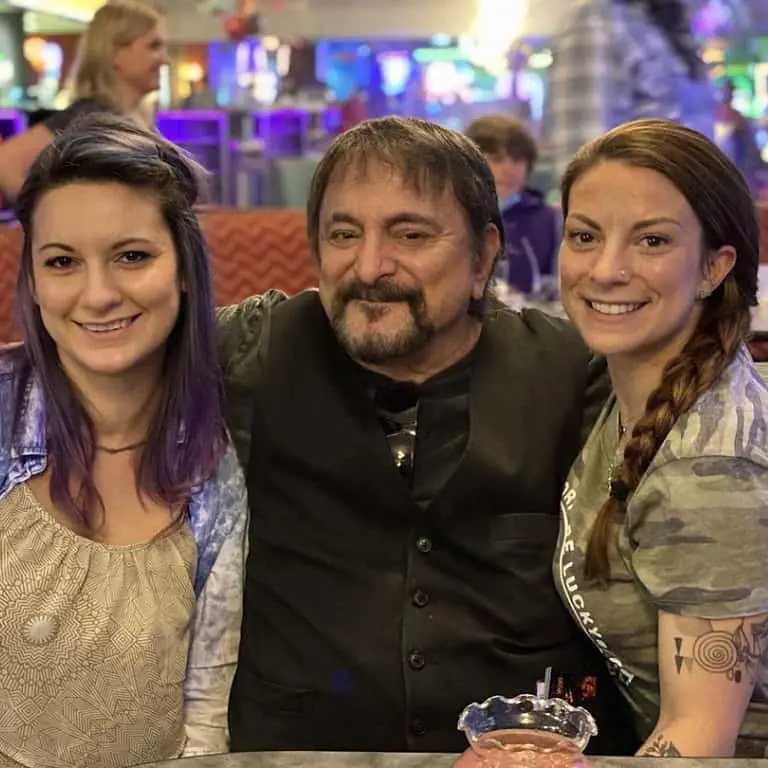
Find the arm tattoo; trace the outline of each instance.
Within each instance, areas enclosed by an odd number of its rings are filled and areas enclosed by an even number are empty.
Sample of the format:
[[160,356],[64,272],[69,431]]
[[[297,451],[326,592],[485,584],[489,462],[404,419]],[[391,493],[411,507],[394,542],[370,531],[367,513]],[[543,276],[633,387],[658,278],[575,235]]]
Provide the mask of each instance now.
[[674,743],[666,739],[662,733],[654,738],[652,742],[640,750],[637,757],[681,757],[682,755]]
[[716,674],[723,674],[735,683],[750,680],[754,681],[757,672],[764,659],[768,645],[768,619],[753,624],[747,619],[742,619],[737,629],[728,631],[716,630],[710,629],[696,638],[690,650],[684,649],[684,638],[675,637],[675,662],[677,673],[681,675],[683,668],[691,672],[694,666],[704,671]]

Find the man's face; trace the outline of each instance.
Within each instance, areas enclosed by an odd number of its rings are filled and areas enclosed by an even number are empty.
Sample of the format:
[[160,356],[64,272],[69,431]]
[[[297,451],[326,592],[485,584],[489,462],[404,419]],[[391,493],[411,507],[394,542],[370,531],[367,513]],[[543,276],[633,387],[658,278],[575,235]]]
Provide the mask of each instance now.
[[470,302],[483,296],[499,245],[499,233],[490,225],[482,243],[476,243],[465,214],[450,189],[439,195],[407,185],[396,171],[384,166],[369,163],[363,174],[353,167],[332,178],[323,198],[319,220],[320,294],[324,308],[339,340],[351,357],[364,365],[386,369],[405,367],[440,356],[445,350],[461,346],[470,326],[478,324],[468,313]]

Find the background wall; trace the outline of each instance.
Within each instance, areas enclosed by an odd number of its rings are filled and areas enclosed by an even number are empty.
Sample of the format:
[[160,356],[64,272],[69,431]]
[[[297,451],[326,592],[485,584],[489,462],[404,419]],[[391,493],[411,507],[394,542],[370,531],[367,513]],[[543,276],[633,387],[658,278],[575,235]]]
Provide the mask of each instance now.
[[7,4],[31,11],[36,11],[77,21],[88,21],[99,7],[104,4],[104,0],[8,0]]
[[[508,28],[510,35],[517,38],[518,34],[537,36],[551,33],[573,0],[276,0],[261,0],[261,14],[264,32],[281,37],[337,38],[342,37],[387,37],[392,36],[421,37],[439,33],[454,35],[466,34],[473,26],[481,2],[500,9],[498,13],[498,28]],[[163,0],[168,14],[171,39],[177,43],[223,38],[222,20],[204,11],[191,0]],[[520,6],[527,4],[528,9],[523,27],[517,35],[512,28],[520,11]],[[503,10],[505,6],[511,8],[510,3],[515,3],[515,12]]]

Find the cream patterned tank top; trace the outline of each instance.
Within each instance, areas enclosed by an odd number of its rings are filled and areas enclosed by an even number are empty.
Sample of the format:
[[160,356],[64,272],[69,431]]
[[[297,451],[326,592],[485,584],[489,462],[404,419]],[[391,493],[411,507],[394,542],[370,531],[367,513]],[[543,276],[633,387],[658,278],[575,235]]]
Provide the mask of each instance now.
[[39,504],[28,487],[22,483],[0,501],[0,768],[23,766],[33,768],[115,768],[177,757],[184,747],[183,689],[195,602],[193,587],[197,548],[187,525],[144,545],[108,546],[81,537],[51,517]]

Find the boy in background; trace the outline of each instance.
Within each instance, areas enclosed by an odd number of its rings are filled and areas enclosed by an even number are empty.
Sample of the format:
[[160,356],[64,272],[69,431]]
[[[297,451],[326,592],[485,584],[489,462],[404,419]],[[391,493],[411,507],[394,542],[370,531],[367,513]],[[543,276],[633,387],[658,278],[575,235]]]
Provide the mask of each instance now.
[[473,121],[466,130],[466,135],[475,142],[486,157],[493,172],[506,236],[506,252],[500,261],[498,277],[509,285],[510,291],[538,300],[551,300],[557,297],[557,260],[562,234],[561,217],[559,211],[545,203],[543,192],[528,187],[528,180],[538,158],[538,148],[530,132],[518,121],[504,114],[484,116]]

